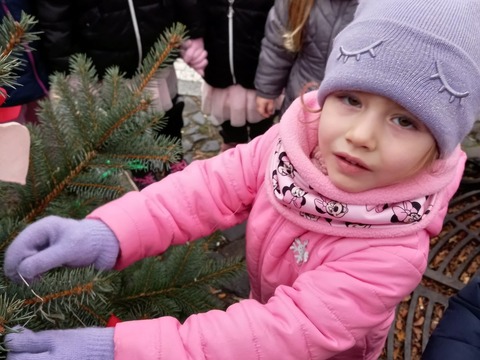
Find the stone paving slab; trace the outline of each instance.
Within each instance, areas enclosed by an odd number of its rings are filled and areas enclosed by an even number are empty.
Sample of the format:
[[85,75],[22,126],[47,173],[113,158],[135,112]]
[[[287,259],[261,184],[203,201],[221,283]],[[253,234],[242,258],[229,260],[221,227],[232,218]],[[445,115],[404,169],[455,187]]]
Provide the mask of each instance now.
[[178,92],[182,95],[197,96],[201,96],[201,85],[203,81],[202,77],[192,69],[181,59],[177,59],[174,63],[174,67],[178,78]]

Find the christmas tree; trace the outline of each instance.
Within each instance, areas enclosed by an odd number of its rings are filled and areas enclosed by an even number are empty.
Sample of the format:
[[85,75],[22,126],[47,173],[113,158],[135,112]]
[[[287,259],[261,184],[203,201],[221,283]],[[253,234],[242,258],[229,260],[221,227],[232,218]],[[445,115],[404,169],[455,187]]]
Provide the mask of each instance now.
[[[28,126],[31,135],[30,164],[26,185],[0,182],[0,260],[2,264],[5,250],[19,232],[30,223],[48,215],[81,218],[100,205],[136,189],[129,175],[131,170],[148,170],[162,173],[179,155],[179,144],[161,136],[155,136],[155,131],[163,127],[162,114],[151,109],[149,95],[144,89],[149,80],[157,70],[171,64],[178,55],[179,48],[186,35],[184,25],[177,24],[159,38],[129,84],[117,67],[109,68],[100,82],[91,60],[81,54],[73,56],[70,63],[70,75],[56,73],[50,78],[51,98],[41,102],[39,112],[40,124]],[[226,306],[215,295],[211,287],[218,287],[239,275],[245,269],[241,259],[227,259],[209,256],[209,251],[218,240],[219,234],[184,246],[173,248],[161,256],[145,259],[120,272],[100,272],[92,268],[76,269],[63,268],[51,271],[33,283],[14,284],[0,274],[0,332],[5,335],[13,326],[20,325],[36,330],[96,326],[106,326],[112,318],[124,321],[171,315],[182,320],[190,314]],[[36,20],[25,13],[18,22],[7,16],[0,25],[0,86],[15,86],[15,70],[22,66],[17,56],[25,44],[36,38],[37,34],[30,31]],[[1,357],[5,357],[4,347],[0,345]]]

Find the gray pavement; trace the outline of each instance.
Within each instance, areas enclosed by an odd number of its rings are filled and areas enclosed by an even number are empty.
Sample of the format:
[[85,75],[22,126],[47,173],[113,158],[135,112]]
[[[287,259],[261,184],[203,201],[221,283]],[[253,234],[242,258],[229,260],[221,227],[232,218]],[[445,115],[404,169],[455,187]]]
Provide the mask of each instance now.
[[182,131],[182,141],[185,158],[189,163],[195,159],[206,158],[216,155],[220,151],[221,140],[218,127],[214,126],[207,116],[201,112],[201,86],[203,81],[201,77],[189,67],[179,58],[174,64],[177,74],[179,95],[183,98],[185,105],[183,114],[184,120],[184,128]]

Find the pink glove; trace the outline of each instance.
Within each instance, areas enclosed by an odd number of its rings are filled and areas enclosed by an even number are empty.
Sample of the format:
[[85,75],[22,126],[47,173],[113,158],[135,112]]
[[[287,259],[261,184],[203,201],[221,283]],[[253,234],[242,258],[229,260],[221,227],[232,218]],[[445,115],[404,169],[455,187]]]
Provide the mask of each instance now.
[[196,39],[188,40],[182,44],[180,53],[182,57],[186,64],[193,68],[196,72],[202,76],[204,76],[204,70],[208,63],[206,50],[204,48],[204,43],[203,38],[198,38]]

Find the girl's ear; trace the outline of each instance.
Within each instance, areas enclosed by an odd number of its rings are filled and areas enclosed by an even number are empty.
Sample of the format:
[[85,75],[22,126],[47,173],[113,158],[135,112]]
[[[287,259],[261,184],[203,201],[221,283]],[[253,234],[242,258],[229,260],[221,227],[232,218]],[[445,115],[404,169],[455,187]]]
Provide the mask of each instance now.
[[28,170],[30,146],[30,135],[28,129],[24,126],[15,122],[0,124],[0,181],[13,182],[25,184]]

